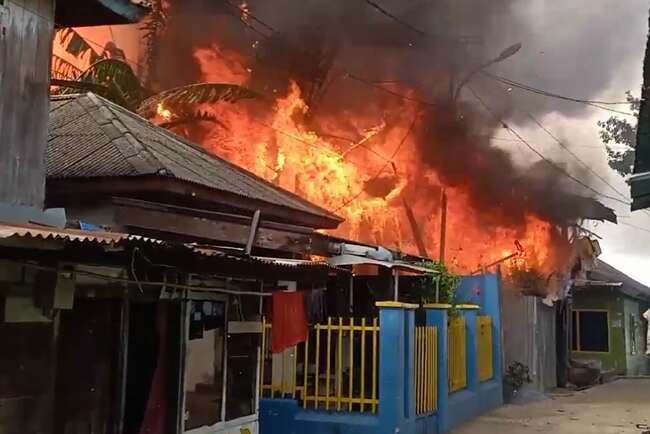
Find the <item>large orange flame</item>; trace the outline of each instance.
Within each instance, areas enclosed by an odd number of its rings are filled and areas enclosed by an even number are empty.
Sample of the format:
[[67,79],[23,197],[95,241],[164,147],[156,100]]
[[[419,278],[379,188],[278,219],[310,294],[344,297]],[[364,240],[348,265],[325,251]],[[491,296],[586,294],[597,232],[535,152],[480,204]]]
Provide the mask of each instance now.
[[[417,185],[440,185],[435,172],[424,167],[419,160],[415,142],[410,130],[418,121],[419,114],[417,104],[405,100],[385,109],[389,122],[384,119],[367,119],[363,114],[343,112],[325,114],[328,136],[320,136],[309,128],[305,119],[308,109],[297,85],[292,82],[285,95],[276,98],[273,111],[261,114],[242,104],[209,107],[229,128],[214,127],[203,141],[203,145],[211,151],[308,200],[340,215],[346,220],[333,234],[355,240],[376,243],[414,254],[419,252],[415,238],[418,230],[430,257],[437,258],[440,246],[440,204],[438,195],[422,195]],[[553,225],[531,214],[526,217],[525,224],[515,228],[496,224],[487,226],[480,210],[473,209],[464,189],[447,187],[448,205],[446,232],[446,260],[458,271],[469,272],[507,257],[506,265],[516,265],[552,272],[559,266],[556,230]],[[243,71],[247,68],[242,62],[223,58],[224,52],[215,46],[215,50],[196,50],[205,78],[214,78],[214,71],[233,70],[228,65],[237,65],[236,70]],[[350,133],[338,128],[338,124],[353,125],[360,140],[343,141],[338,139]],[[246,74],[237,74],[236,84],[247,84]],[[413,227],[407,215],[407,206],[415,217],[417,228]]]
[[[360,113],[347,110],[319,114],[320,122],[329,133],[319,135],[308,126],[308,108],[297,84],[292,82],[287,89],[265,89],[276,96],[272,110],[260,110],[247,103],[228,104],[222,103],[200,107],[214,115],[220,122],[199,138],[205,148],[267,180],[343,217],[345,221],[333,234],[354,240],[379,244],[413,254],[422,253],[415,238],[420,237],[429,257],[438,258],[441,244],[441,213],[440,188],[444,187],[448,200],[445,243],[445,261],[458,272],[471,272],[506,258],[504,265],[535,269],[547,273],[562,271],[566,257],[566,242],[561,240],[554,225],[531,213],[526,216],[524,223],[515,227],[505,224],[473,207],[467,192],[461,187],[443,186],[436,173],[421,163],[412,131],[417,128],[421,110],[415,102],[395,99],[393,104],[374,107],[372,111]],[[194,54],[201,66],[203,81],[224,82],[247,85],[253,72],[245,57],[239,53],[224,49],[215,43],[212,47],[196,49]],[[159,106],[155,122],[169,121],[173,115],[170,107]],[[241,3],[241,19],[249,19],[246,3]],[[395,89],[408,96],[410,88]],[[87,59],[81,59],[80,67],[87,66]],[[61,54],[61,50],[55,40],[55,52]]]

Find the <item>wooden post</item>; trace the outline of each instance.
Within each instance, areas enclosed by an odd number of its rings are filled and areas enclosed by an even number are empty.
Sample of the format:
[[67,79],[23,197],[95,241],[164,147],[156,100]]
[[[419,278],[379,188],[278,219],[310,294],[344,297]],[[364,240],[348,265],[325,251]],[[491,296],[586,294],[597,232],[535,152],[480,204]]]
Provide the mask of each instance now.
[[447,210],[447,198],[446,193],[444,187],[441,190],[441,215],[440,242],[440,249],[439,260],[442,264],[445,260],[445,254],[446,232]]
[[410,224],[415,241],[417,246],[419,255],[423,257],[428,257],[425,243],[419,226],[411,207],[408,203],[404,197],[402,197],[403,206],[404,206],[407,218]]
[[248,240],[246,245],[245,252],[248,255],[250,255],[257,235],[261,213],[260,210],[256,210],[252,219]]

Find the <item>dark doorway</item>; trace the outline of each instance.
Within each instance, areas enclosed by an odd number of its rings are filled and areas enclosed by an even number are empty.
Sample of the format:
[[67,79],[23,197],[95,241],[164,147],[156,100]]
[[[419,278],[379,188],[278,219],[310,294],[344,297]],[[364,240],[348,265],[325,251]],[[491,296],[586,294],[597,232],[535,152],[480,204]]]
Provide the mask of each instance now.
[[609,317],[607,311],[591,310],[575,310],[573,313],[572,323],[575,332],[572,341],[572,349],[575,351],[592,352],[609,352]]
[[61,311],[60,316],[55,398],[54,434],[115,434],[115,419],[119,376],[118,371],[121,313],[121,304],[119,300],[75,299],[74,309]]
[[123,429],[123,434],[168,434],[177,432],[178,423],[179,383],[181,312],[180,303],[162,303],[131,302],[129,309],[129,330],[126,386]]

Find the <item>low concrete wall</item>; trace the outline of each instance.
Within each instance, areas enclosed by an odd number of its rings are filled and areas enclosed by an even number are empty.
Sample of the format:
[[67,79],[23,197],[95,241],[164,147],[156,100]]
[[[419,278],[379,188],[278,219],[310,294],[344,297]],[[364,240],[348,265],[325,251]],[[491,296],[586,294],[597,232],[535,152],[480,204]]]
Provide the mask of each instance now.
[[[467,387],[454,393],[448,393],[447,368],[447,343],[448,307],[443,305],[425,306],[426,326],[436,326],[438,335],[438,396],[437,411],[429,415],[416,416],[416,400],[414,386],[415,349],[414,334],[415,326],[413,306],[397,303],[380,305],[379,386],[379,403],[377,413],[353,413],[308,409],[303,409],[295,399],[261,399],[260,404],[260,434],[434,434],[447,432],[465,422],[502,405],[503,401],[503,376],[501,343],[500,296],[497,275],[485,275],[466,279],[463,288],[474,288],[480,284],[480,291],[475,293],[480,304],[477,308],[461,309],[461,314],[465,316],[466,327]],[[493,347],[492,352],[493,378],[483,382],[479,381],[477,315],[488,315],[492,317]]]

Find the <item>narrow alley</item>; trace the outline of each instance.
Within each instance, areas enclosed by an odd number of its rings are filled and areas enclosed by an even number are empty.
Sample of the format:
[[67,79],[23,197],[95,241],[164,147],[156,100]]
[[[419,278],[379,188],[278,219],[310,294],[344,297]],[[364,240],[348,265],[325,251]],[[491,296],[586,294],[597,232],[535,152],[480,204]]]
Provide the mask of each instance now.
[[650,379],[623,379],[581,392],[574,392],[563,395],[551,395],[549,399],[523,405],[507,405],[460,427],[452,432],[455,434],[509,434],[531,432],[562,434],[641,434],[650,431],[650,413],[648,403],[650,399]]

